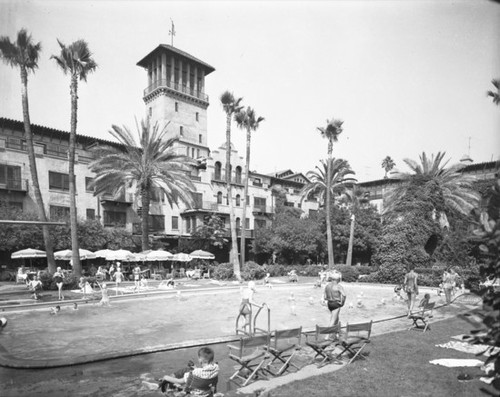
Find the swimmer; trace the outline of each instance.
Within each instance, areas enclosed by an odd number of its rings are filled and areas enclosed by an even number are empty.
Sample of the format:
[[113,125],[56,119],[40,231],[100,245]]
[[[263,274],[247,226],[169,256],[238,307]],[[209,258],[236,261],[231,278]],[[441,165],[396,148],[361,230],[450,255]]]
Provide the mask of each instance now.
[[53,315],[57,315],[60,311],[61,309],[59,305],[58,305],[54,307],[51,307],[50,310],[50,314]]
[[294,293],[292,292],[289,297],[288,299],[290,307],[291,313],[292,315],[296,316],[296,301],[294,295]]

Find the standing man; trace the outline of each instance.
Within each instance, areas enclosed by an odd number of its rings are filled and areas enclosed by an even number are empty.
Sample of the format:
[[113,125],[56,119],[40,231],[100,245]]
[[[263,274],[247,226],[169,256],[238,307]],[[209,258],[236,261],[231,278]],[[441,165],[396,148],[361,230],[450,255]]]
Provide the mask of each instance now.
[[341,272],[336,271],[329,275],[328,279],[328,283],[325,287],[324,292],[324,296],[323,298],[327,305],[328,309],[330,312],[330,321],[329,326],[335,326],[339,324],[339,316],[341,307],[345,304],[346,296],[345,291],[343,287],[340,283],[341,279]]
[[141,269],[139,265],[137,264],[135,268],[133,270],[134,282],[135,286],[134,291],[139,291],[140,287],[140,279]]

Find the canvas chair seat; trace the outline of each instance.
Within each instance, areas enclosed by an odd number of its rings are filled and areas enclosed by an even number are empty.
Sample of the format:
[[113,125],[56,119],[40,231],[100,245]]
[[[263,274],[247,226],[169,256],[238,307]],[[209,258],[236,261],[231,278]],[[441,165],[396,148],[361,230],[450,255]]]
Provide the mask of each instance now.
[[313,363],[318,357],[323,358],[317,367],[321,367],[329,363],[342,363],[334,357],[332,353],[338,345],[339,342],[337,336],[339,334],[341,326],[339,322],[338,326],[324,327],[316,325],[316,330],[312,332],[304,333],[306,337],[306,345],[313,349],[315,355],[310,362]]
[[346,351],[352,356],[348,364],[350,364],[357,358],[361,358],[366,359],[366,355],[361,353],[364,349],[370,342],[370,338],[372,326],[372,321],[365,323],[351,324],[347,323],[345,336],[340,339],[339,344],[343,350],[337,356],[339,359]]
[[[275,376],[280,376],[291,368],[300,369],[293,361],[296,354],[301,348],[302,327],[298,328],[281,330],[274,331],[271,336],[270,343],[267,349],[273,358],[267,365],[267,370]],[[281,366],[276,370],[273,367],[274,363]]]

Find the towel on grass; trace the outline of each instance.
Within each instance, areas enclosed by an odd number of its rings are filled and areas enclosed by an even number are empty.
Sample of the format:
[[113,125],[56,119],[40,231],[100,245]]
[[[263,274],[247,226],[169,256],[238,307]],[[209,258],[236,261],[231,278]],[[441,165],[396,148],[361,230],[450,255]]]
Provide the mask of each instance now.
[[435,359],[437,360],[432,360],[428,362],[435,365],[439,365],[447,367],[479,367],[485,364],[481,361],[476,359]]
[[480,344],[471,344],[467,342],[455,341],[451,341],[446,343],[435,345],[438,347],[448,348],[456,350],[467,353],[476,354],[484,354],[485,356],[489,356],[499,349],[497,348],[488,351],[491,346]]

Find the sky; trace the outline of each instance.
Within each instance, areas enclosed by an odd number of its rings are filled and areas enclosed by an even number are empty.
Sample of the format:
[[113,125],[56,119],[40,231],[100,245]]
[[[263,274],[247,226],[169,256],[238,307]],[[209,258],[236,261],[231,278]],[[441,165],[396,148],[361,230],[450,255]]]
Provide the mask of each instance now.
[[[44,1],[0,0],[0,36],[9,36],[13,41],[20,28],[26,28],[43,47],[38,70],[28,77],[31,123],[68,131],[70,127],[69,77],[65,76],[50,57],[59,53],[58,39],[67,44],[79,39],[86,39],[99,67],[79,88],[78,133],[110,140],[109,130],[112,124],[132,126],[147,113],[141,94],[147,85],[147,73],[135,64],[161,43],[170,44],[171,18],[175,24],[174,45],[216,68],[207,78],[205,90],[210,97],[208,112],[208,145],[213,151],[225,141],[225,116],[218,98],[227,89],[266,119],[252,137],[251,170],[267,173],[288,169],[304,173],[311,170],[327,157],[327,142],[318,131],[331,118],[344,120],[343,131],[333,149],[333,157],[348,159],[360,182],[382,178],[385,174],[380,164],[385,156],[392,156],[399,171],[409,171],[402,159],[416,159],[424,151],[430,155],[444,150],[451,165],[468,153],[475,163],[500,159],[500,107],[493,105],[486,92],[493,89],[491,79],[500,77],[500,4],[485,0],[457,1],[228,1]],[[22,120],[19,72],[0,62],[0,117]],[[233,126],[233,142],[242,157],[245,152],[245,133]]]

